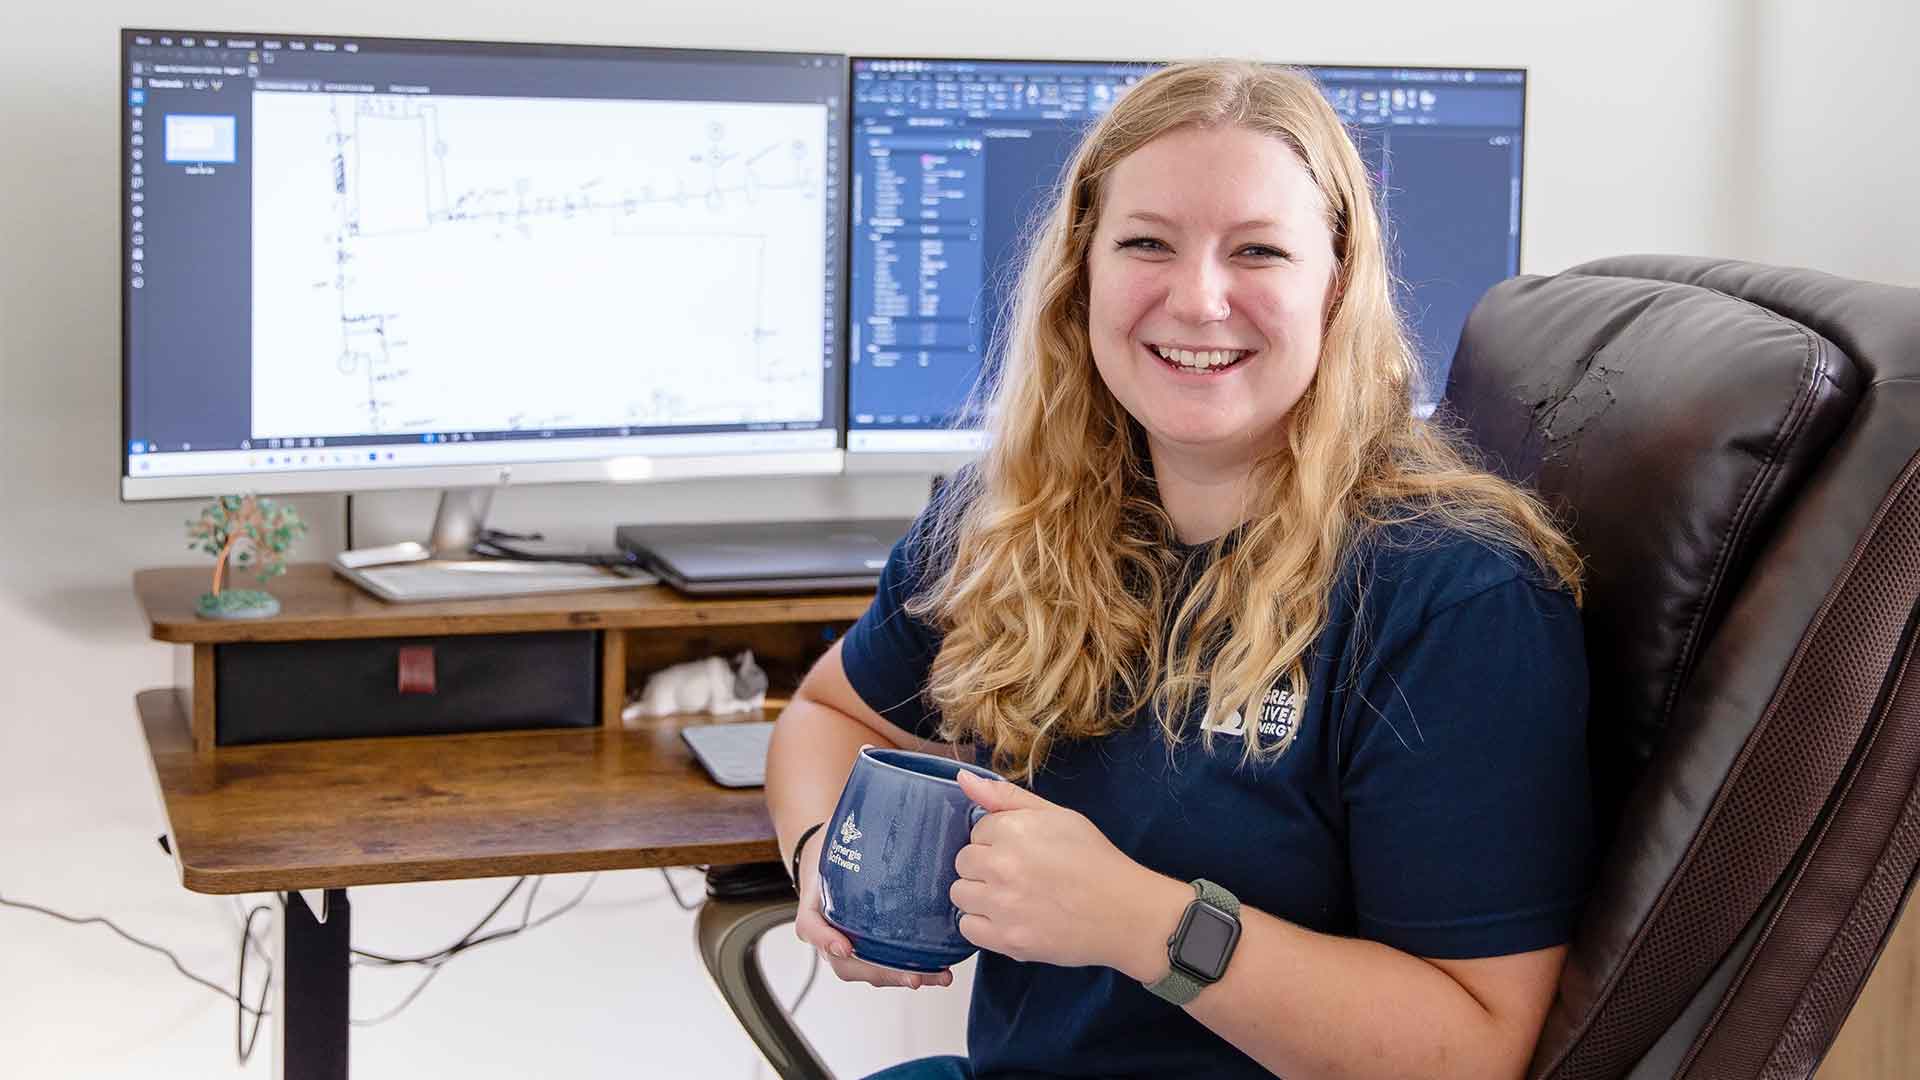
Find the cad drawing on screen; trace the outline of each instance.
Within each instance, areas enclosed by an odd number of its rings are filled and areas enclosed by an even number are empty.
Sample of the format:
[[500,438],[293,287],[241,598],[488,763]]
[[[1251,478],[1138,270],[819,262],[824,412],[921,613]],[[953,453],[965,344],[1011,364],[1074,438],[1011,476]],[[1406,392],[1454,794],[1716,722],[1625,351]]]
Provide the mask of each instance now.
[[827,114],[823,105],[335,93],[258,93],[253,131],[253,426],[259,432],[322,431],[390,434],[805,422],[822,417],[823,197]]

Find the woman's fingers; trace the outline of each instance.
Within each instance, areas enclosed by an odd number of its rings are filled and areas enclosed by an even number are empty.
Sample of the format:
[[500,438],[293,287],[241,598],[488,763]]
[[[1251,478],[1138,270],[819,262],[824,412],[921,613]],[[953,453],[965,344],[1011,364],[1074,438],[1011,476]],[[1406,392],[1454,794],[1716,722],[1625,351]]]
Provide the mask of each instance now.
[[803,909],[795,919],[795,934],[801,941],[819,950],[837,977],[848,982],[862,982],[881,987],[903,987],[916,989],[922,986],[949,986],[952,981],[951,971],[926,974],[897,971],[870,964],[854,956],[850,941],[828,923],[820,913]]
[[927,974],[912,973],[883,968],[852,958],[829,957],[829,962],[836,975],[844,981],[867,983],[879,987],[900,987],[915,989],[925,986],[949,986],[953,978],[950,971]]
[[992,849],[985,845],[970,843],[960,849],[955,858],[955,868],[957,875],[961,878],[984,881],[989,879],[989,867]]
[[803,907],[798,913],[795,920],[795,933],[800,940],[821,950],[831,956],[852,957],[851,943],[816,910],[809,910]]
[[987,908],[991,891],[989,886],[979,881],[960,878],[949,889],[951,903],[960,913],[989,914]]
[[819,909],[817,880],[803,880],[802,900],[794,922],[795,937],[819,951],[838,978],[851,982],[862,982],[881,987],[904,987],[914,989],[924,986],[949,986],[952,982],[951,970],[924,974],[899,971],[870,964],[854,956],[850,940],[827,921]]

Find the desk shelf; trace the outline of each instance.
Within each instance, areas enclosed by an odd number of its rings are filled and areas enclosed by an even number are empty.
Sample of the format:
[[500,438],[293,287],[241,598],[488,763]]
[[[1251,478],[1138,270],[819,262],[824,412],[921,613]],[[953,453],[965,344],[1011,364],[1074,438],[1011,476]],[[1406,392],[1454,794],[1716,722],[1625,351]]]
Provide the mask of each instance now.
[[[192,649],[192,685],[145,691],[135,698],[182,882],[193,891],[226,894],[512,875],[752,862],[779,858],[761,789],[724,789],[705,776],[680,737],[682,726],[713,721],[708,715],[651,719],[629,730],[619,720],[629,685],[664,664],[752,647],[773,682],[768,709],[739,719],[771,719],[813,658],[867,608],[871,593],[694,600],[659,587],[501,599],[397,605],[373,598],[318,564],[295,565],[272,585],[282,614],[251,622],[202,620],[193,609],[210,576],[205,566],[136,572],[134,584],[154,638]],[[600,648],[600,727],[215,745],[214,650],[226,644],[542,632],[595,631]]]
[[208,587],[210,572],[205,566],[141,570],[133,582],[155,640],[190,647],[192,676],[184,707],[193,748],[210,753],[218,742],[215,649],[228,644],[569,631],[595,631],[599,653],[599,723],[616,729],[629,692],[648,673],[679,661],[752,649],[778,695],[790,692],[813,659],[869,606],[871,592],[767,597],[691,598],[660,587],[466,601],[390,604],[362,591],[321,564],[295,564],[270,587],[283,606],[280,615],[258,620],[206,620],[195,614],[196,600]]

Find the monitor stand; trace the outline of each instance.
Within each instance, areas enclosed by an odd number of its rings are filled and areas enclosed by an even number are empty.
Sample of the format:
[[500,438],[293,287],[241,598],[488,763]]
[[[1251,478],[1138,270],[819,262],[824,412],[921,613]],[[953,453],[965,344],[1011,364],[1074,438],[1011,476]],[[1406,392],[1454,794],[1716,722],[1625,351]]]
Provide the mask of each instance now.
[[638,586],[656,583],[652,575],[568,563],[507,561],[475,558],[472,551],[481,534],[494,492],[492,487],[443,489],[428,543],[406,542],[386,547],[342,552],[333,562],[335,572],[384,600],[398,602],[493,598]]
[[474,545],[481,533],[496,490],[492,487],[442,489],[427,547],[435,559],[463,559],[471,557]]

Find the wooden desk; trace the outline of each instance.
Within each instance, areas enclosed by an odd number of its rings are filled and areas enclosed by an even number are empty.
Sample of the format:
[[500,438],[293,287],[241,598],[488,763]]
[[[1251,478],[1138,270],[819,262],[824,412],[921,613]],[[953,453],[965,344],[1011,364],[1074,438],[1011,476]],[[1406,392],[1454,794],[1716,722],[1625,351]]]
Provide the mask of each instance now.
[[700,770],[678,735],[684,719],[658,721],[641,730],[578,729],[280,743],[194,751],[177,691],[159,688],[141,693],[136,702],[168,820],[169,838],[184,887],[200,893],[222,894],[653,867],[730,864],[779,858],[761,789],[721,789]]
[[[774,834],[760,789],[723,789],[704,776],[679,736],[682,726],[708,717],[665,718],[631,730],[618,724],[627,689],[642,674],[675,661],[753,647],[778,691],[788,690],[824,643],[823,629],[844,628],[866,608],[870,594],[693,601],[661,588],[493,600],[389,606],[316,566],[300,566],[273,586],[284,611],[271,619],[229,622],[200,620],[192,609],[209,576],[204,567],[141,571],[134,581],[155,639],[192,647],[194,685],[141,692],[135,703],[166,815],[169,841],[185,888],[204,893],[274,892],[287,894],[276,928],[275,1030],[276,1076],[341,1080],[347,1075],[349,886],[500,876],[777,860]],[[225,643],[529,632],[555,629],[598,631],[602,674],[601,727],[215,746],[214,650]]]

